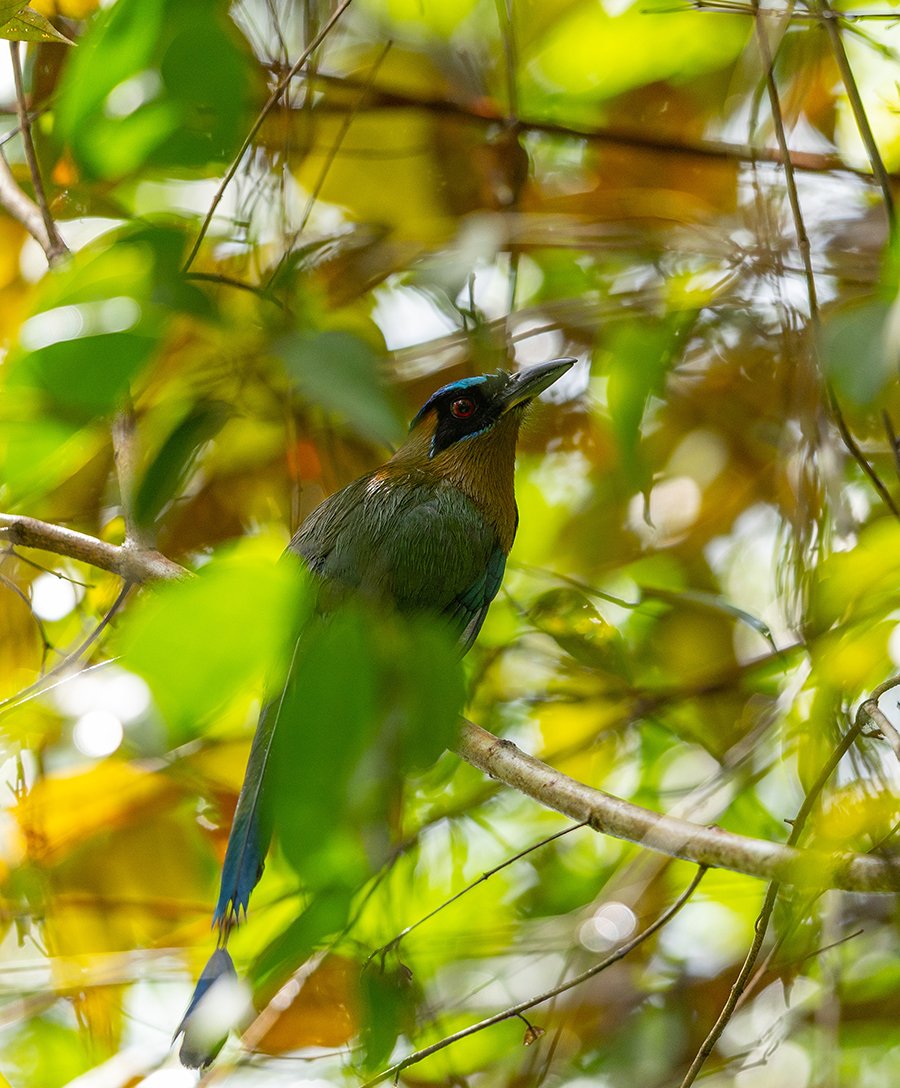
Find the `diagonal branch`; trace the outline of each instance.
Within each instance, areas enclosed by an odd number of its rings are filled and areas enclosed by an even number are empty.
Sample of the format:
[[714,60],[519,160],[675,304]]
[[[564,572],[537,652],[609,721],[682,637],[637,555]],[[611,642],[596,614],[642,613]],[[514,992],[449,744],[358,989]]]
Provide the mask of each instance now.
[[717,867],[764,879],[777,879],[791,885],[807,887],[833,887],[851,891],[890,892],[900,890],[900,866],[869,855],[798,848],[729,832],[717,827],[707,827],[672,816],[659,814],[579,782],[520,750],[513,742],[497,737],[472,722],[465,722],[455,750],[466,762],[534,800],[596,830],[663,854],[710,867]]
[[[518,792],[601,833],[641,845],[660,854],[768,880],[777,879],[786,884],[819,889],[829,887],[861,892],[895,892],[900,890],[900,867],[891,861],[859,853],[805,849],[746,836],[655,812],[579,782],[471,722],[464,721],[455,750],[466,762]],[[38,548],[85,562],[137,583],[175,580],[189,576],[189,571],[156,551],[116,546],[79,532],[20,515],[0,514],[0,533],[11,545]],[[894,678],[876,689],[861,707],[866,715],[882,693],[900,683]]]

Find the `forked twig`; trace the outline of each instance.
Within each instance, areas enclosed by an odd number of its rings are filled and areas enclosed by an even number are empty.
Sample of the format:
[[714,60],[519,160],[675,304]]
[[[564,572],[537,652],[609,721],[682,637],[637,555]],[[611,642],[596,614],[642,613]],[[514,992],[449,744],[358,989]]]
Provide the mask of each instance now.
[[664,926],[679,912],[692,896],[707,870],[701,866],[688,886],[668,909],[643,931],[599,962],[573,978],[445,1037],[407,1056],[363,1084],[360,1088],[370,1088],[390,1078],[397,1078],[402,1071],[459,1041],[498,1023],[514,1017],[519,1017],[525,1012],[585,982],[622,959]]

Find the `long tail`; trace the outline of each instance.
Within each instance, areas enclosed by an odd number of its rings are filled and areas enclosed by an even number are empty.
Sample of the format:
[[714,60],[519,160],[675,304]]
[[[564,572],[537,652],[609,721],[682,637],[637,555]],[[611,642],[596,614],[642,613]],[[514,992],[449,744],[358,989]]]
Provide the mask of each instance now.
[[[236,980],[235,968],[226,947],[231,929],[246,915],[251,894],[263,872],[265,858],[272,835],[272,815],[267,796],[269,761],[287,687],[287,681],[280,696],[264,706],[257,725],[226,849],[213,923],[219,930],[219,946],[208,962],[199,979],[186,1012],[174,1035],[185,1033],[179,1057],[188,1068],[203,1068],[212,1062],[227,1037],[227,1027],[211,1031],[203,1021],[202,1002],[220,979]],[[291,666],[293,670],[299,645],[298,641]]]
[[220,882],[220,888],[213,921],[226,941],[231,926],[241,920],[241,912],[246,916],[250,895],[261,877],[272,831],[271,815],[266,802],[267,770],[280,704],[269,703],[262,710],[254,738],[227,845]]

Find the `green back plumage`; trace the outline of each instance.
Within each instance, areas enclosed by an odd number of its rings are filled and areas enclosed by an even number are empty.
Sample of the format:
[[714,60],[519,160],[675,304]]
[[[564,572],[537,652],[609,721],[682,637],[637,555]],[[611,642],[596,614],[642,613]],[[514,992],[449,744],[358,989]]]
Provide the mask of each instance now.
[[465,651],[478,631],[469,629],[474,617],[480,622],[502,579],[505,555],[494,529],[464,494],[447,482],[422,473],[406,472],[398,476],[376,472],[360,479],[329,498],[311,514],[289,546],[323,579],[326,607],[347,591],[390,602],[400,611],[427,611],[446,615],[454,625]]

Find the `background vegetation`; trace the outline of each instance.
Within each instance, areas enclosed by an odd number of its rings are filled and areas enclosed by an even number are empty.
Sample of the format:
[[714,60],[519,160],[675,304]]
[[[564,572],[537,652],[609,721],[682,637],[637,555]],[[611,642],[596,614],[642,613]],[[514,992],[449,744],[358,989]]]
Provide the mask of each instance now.
[[[169,1050],[170,1037],[210,948],[209,911],[265,675],[278,659],[303,589],[274,561],[303,516],[325,495],[384,458],[427,393],[452,378],[566,354],[580,359],[524,433],[518,478],[521,527],[503,590],[467,663],[468,717],[578,780],[650,809],[761,840],[817,848],[816,863],[742,873],[698,866],[581,826],[442,751],[455,689],[421,691],[422,640],[348,625],[321,653],[322,701],[306,709],[296,758],[317,758],[326,788],[283,793],[309,823],[309,841],[276,851],[231,948],[264,1016],[226,1046],[209,1082],[362,1084],[413,1054],[404,1083],[675,1087],[700,1073],[715,1087],[894,1086],[900,1078],[896,873],[883,866],[881,892],[839,891],[847,852],[895,857],[898,816],[897,701],[889,686],[900,659],[898,256],[893,230],[894,171],[900,167],[900,15],[893,4],[479,0],[191,0],[0,2],[1,35],[30,40],[3,60],[0,244],[0,489],[6,538],[0,570],[0,682],[6,810],[0,829],[0,1068],[14,1087],[192,1084]],[[408,732],[387,733],[372,710],[386,681],[403,691]],[[17,515],[91,535],[110,547],[86,551]],[[493,1015],[499,1021],[419,1060],[421,1050]],[[151,550],[200,573],[156,587],[135,583],[178,573]],[[628,955],[574,987],[613,950]]]

